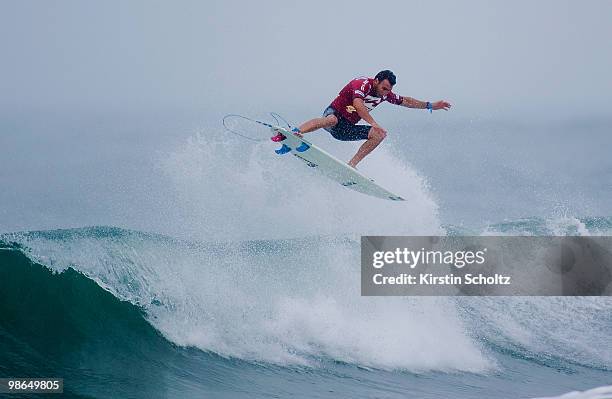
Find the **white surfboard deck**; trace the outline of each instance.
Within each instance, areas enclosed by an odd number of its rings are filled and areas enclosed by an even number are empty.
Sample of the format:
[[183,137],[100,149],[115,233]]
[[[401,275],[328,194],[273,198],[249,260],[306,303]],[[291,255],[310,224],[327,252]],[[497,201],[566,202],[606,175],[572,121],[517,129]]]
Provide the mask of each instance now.
[[[288,138],[278,143],[289,147],[291,151],[283,155],[287,155],[291,154],[303,161],[309,166],[317,169],[326,176],[346,187],[370,196],[388,200],[399,201],[404,201],[405,199],[389,191],[377,184],[371,179],[367,177],[354,168],[343,162],[306,140],[298,136],[286,128],[275,126],[271,128],[274,132],[280,132]],[[295,150],[304,143],[310,147],[302,152]]]

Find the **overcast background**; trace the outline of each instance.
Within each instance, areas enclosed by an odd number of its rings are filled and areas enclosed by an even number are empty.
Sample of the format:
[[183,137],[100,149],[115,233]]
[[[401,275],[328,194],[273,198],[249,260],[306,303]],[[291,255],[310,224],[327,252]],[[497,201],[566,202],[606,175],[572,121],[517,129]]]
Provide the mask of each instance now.
[[[452,112],[430,115],[383,106],[375,116],[396,133],[388,142],[409,154],[410,161],[428,180],[440,202],[443,221],[482,223],[488,220],[544,215],[560,206],[579,216],[612,214],[612,184],[610,103],[612,99],[612,23],[612,1],[388,1],[382,2],[328,1],[176,1],[4,1],[0,1],[0,105],[1,109],[0,142],[0,230],[49,227],[66,224],[105,223],[103,208],[96,219],[69,216],[67,201],[72,195],[66,179],[90,181],[101,164],[139,163],[139,155],[189,136],[194,131],[217,125],[224,113],[254,114],[274,110],[297,122],[319,114],[349,79],[390,68],[399,76],[395,92],[425,100],[445,99],[453,103]],[[481,202],[482,194],[474,194],[475,181],[496,187],[493,198]],[[532,192],[531,206],[500,200],[515,195],[523,199]],[[533,194],[534,188],[547,184],[546,190]],[[523,190],[513,190],[523,182]]]
[[610,42],[612,38],[612,1],[462,1],[410,2],[308,1],[301,2],[193,1],[1,1],[0,38],[2,45],[1,99],[4,107],[114,108],[185,107],[225,106],[243,100],[249,103],[256,101],[275,108],[289,101],[297,105],[324,104],[351,77],[390,68],[398,75],[397,91],[420,98],[447,98],[456,104],[455,112],[470,115],[477,109],[481,113],[521,113],[535,109],[548,115],[607,114],[612,91]]

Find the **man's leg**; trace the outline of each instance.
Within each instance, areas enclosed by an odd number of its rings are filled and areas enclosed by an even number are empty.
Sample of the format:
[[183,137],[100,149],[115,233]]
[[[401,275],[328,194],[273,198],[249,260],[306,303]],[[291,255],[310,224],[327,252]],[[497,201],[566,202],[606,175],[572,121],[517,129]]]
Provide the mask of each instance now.
[[336,116],[332,114],[327,116],[313,119],[306,122],[299,126],[300,133],[308,133],[316,130],[322,128],[327,128],[335,126],[339,122]]
[[[310,120],[302,124],[299,128],[299,133],[296,132],[294,133],[301,137],[304,133],[308,133],[316,130],[320,128],[327,128],[335,126],[338,122],[337,116],[333,115],[334,114]],[[279,142],[285,139],[285,136],[281,132],[277,132],[277,135],[271,138],[272,141]]]
[[354,167],[367,155],[372,151],[383,141],[386,136],[385,132],[375,128],[371,128],[368,134],[368,138],[365,143],[362,144],[359,149],[355,155],[348,163],[350,166]]

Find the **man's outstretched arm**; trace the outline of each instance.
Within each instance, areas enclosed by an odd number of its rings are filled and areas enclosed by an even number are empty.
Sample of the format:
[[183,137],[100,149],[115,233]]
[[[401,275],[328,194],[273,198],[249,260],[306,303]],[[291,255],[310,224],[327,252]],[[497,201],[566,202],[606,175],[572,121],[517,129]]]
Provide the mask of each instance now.
[[[400,105],[410,108],[424,109],[428,108],[428,102],[419,100],[409,97],[402,97],[402,102]],[[451,104],[443,100],[431,103],[431,109],[436,110],[443,109],[447,111],[451,108]]]

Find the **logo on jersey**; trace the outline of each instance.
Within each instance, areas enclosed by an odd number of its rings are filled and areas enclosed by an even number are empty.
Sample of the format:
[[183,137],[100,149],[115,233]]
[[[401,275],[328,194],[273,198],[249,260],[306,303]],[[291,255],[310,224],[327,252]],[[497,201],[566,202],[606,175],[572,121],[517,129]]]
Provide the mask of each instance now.
[[349,114],[350,113],[356,112],[356,110],[352,105],[348,105],[347,107],[346,105],[346,110]]
[[370,110],[377,106],[384,101],[385,98],[379,98],[372,96],[369,95],[364,98],[364,103],[367,109]]

